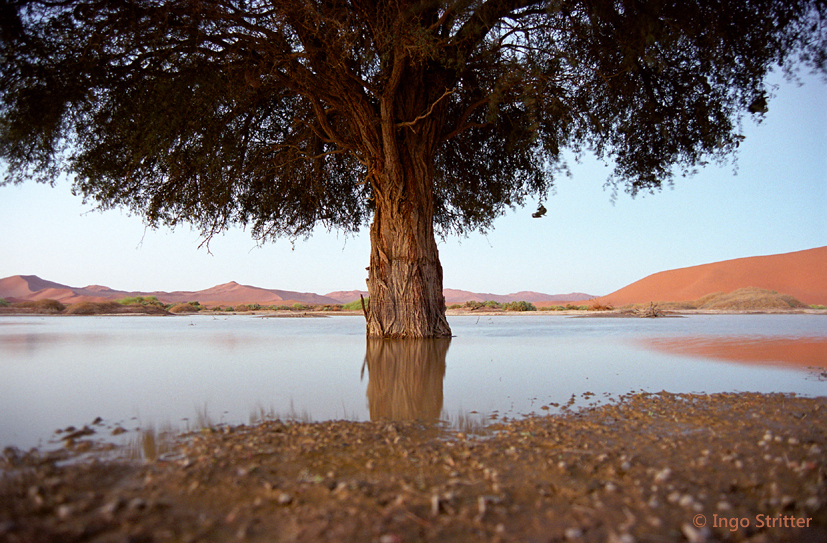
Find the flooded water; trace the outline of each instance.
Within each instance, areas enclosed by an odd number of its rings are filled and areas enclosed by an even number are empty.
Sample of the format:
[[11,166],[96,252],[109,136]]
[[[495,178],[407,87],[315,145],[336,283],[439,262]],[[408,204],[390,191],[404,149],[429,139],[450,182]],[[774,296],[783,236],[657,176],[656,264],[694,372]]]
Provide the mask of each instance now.
[[240,424],[270,417],[306,420],[426,419],[476,423],[553,412],[573,398],[575,406],[607,401],[632,391],[713,392],[736,391],[789,392],[813,396],[827,395],[827,315],[724,315],[653,319],[578,318],[539,314],[510,316],[448,317],[456,337],[446,341],[367,341],[363,317],[299,318],[264,318],[252,316],[102,317],[0,317],[0,447],[58,446],[56,430],[89,425],[100,416],[96,434],[107,438],[116,427],[134,435],[137,428],[185,429],[223,423]]

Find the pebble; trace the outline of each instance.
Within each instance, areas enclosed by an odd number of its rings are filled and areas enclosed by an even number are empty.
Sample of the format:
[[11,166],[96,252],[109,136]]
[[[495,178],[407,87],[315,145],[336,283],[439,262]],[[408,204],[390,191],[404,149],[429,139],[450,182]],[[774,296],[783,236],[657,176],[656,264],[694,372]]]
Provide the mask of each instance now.
[[730,511],[732,510],[732,506],[726,501],[719,501],[716,506],[717,510],[722,511]]
[[581,529],[575,527],[573,528],[567,528],[564,532],[564,537],[569,540],[577,539],[582,537],[583,533]]
[[670,476],[673,470],[667,467],[656,473],[654,480],[657,483],[662,483],[666,481]]
[[688,523],[684,523],[681,528],[683,534],[689,543],[705,543],[710,539],[711,533],[710,529],[708,527],[698,528]]
[[68,520],[74,513],[74,508],[69,504],[61,504],[56,510],[57,517],[61,520]]

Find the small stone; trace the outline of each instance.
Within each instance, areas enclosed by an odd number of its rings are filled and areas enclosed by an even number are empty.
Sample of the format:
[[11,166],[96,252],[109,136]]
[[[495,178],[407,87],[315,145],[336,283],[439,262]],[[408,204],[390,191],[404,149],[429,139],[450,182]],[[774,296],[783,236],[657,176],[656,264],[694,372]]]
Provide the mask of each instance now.
[[276,502],[280,505],[288,505],[292,503],[293,499],[291,495],[285,492],[283,492],[278,495]]
[[108,502],[100,508],[100,513],[107,517],[112,517],[124,504],[123,498],[118,497]]
[[657,483],[662,483],[666,481],[670,476],[673,470],[667,467],[655,474],[654,481]]
[[732,509],[732,505],[725,501],[720,501],[716,504],[716,508],[720,511],[731,511]]
[[57,507],[56,511],[57,517],[61,520],[68,520],[74,513],[74,508],[69,504],[64,504]]
[[694,503],[694,499],[691,495],[685,494],[680,497],[678,504],[682,506],[683,507],[691,507]]
[[569,540],[578,539],[582,537],[583,533],[580,528],[575,527],[573,528],[567,528],[564,532],[564,537]]
[[689,543],[706,543],[709,539],[711,535],[711,532],[708,527],[698,528],[688,523],[684,523],[681,528],[681,530]]
[[612,531],[611,531],[607,539],[607,543],[635,543],[636,541],[634,537],[631,534],[625,533],[619,535]]

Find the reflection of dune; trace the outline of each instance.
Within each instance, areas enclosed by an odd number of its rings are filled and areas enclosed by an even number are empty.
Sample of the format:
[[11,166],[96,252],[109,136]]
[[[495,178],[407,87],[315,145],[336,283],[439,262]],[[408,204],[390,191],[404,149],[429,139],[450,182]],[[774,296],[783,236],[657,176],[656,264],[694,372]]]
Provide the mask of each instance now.
[[441,413],[443,401],[443,380],[445,372],[445,360],[451,338],[412,340],[388,340],[368,338],[365,361],[369,374],[367,393],[371,420],[437,420]]
[[794,339],[782,338],[767,338],[744,336],[727,336],[723,337],[707,336],[698,337],[664,338],[651,338],[640,341],[647,347],[662,352],[759,365],[775,365],[800,368],[827,366],[827,338],[814,337]]

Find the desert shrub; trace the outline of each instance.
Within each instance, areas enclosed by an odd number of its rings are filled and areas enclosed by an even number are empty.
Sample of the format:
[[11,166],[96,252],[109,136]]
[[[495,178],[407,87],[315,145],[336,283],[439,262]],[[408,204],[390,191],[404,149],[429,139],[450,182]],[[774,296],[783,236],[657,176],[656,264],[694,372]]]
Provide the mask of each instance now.
[[66,306],[58,301],[53,299],[42,299],[40,300],[19,302],[11,305],[15,307],[28,309],[35,313],[42,314],[52,314],[59,313],[65,310]]
[[4,298],[0,298],[0,307],[6,307],[10,306],[10,303],[6,300]]
[[169,308],[168,311],[172,313],[195,313],[200,310],[200,306],[189,303],[178,303]]
[[325,305],[318,308],[322,311],[333,312],[341,311],[343,307],[342,304],[334,304],[332,305]]
[[163,305],[157,298],[156,296],[133,296],[116,300],[116,302],[125,305]]
[[235,311],[238,312],[244,312],[251,311],[251,307],[249,305],[245,304],[240,304],[236,306],[235,307]]
[[308,308],[306,306],[302,304],[297,302],[292,305],[291,309],[296,310],[304,310]]
[[781,309],[786,309],[806,307],[803,303],[791,296],[773,291],[755,288],[742,288],[729,293],[716,296],[697,306],[701,309],[734,310]]
[[827,309],[827,306],[816,304],[813,304],[809,305],[810,310],[811,309],[822,310]]
[[233,312],[234,310],[235,309],[231,306],[228,306],[223,308],[223,311],[229,312]]
[[614,309],[613,305],[607,304],[603,304],[597,300],[593,300],[588,310],[597,311],[610,311]]
[[[361,300],[356,300],[346,304],[343,304],[342,308],[345,310],[358,311],[362,310]],[[369,298],[364,298],[365,306],[367,309],[369,306]]]
[[498,309],[502,308],[502,304],[498,302],[494,301],[487,301],[482,304],[486,307]]
[[531,303],[524,301],[516,301],[512,302],[508,302],[501,307],[506,311],[537,311],[537,308]]
[[77,303],[71,304],[66,309],[66,314],[77,315],[92,315],[118,313],[125,311],[123,305],[115,301],[103,302],[82,301]]

